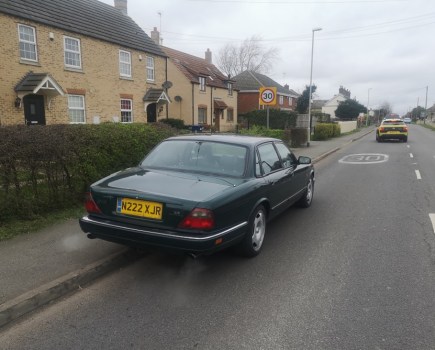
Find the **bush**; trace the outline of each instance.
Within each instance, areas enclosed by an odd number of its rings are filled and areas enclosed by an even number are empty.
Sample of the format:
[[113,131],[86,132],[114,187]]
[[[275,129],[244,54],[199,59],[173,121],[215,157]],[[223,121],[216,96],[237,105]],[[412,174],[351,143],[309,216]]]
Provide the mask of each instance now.
[[[269,109],[269,125],[270,129],[283,129],[291,128],[296,126],[297,115],[295,112],[291,112],[283,111],[275,109]],[[260,126],[267,127],[267,110],[256,110],[239,117],[239,122],[245,126],[243,127],[250,128],[253,126]]]
[[184,125],[184,120],[180,119],[172,118],[167,118],[163,119],[160,119],[159,122],[167,124],[176,129],[181,130],[186,128],[185,123]]
[[83,200],[83,194],[94,181],[124,168],[137,165],[144,156],[161,140],[176,133],[175,129],[163,124],[107,124],[97,125],[78,125],[24,126],[4,127],[0,128],[0,197],[0,222],[16,218],[29,218],[60,209],[68,208]]
[[340,136],[341,130],[340,132],[340,127],[338,124],[332,123],[318,123],[315,128],[314,131],[313,139],[316,140],[326,140],[335,137]]

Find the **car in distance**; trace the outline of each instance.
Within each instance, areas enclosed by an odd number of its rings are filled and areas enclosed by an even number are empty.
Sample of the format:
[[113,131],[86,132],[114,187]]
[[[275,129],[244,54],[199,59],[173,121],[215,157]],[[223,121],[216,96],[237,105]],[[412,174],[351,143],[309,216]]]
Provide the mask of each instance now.
[[313,166],[309,157],[296,157],[280,139],[235,135],[197,134],[172,137],[158,144],[143,160],[138,166],[115,173],[92,184],[85,203],[88,214],[79,220],[81,228],[91,238],[96,238],[136,247],[148,247],[165,248],[194,255],[208,254],[234,245],[242,255],[252,257],[260,252],[266,232],[266,222],[296,203],[302,207],[309,207],[312,203],[315,178]]
[[403,117],[403,121],[407,124],[410,124],[412,121],[413,120],[409,117],[405,117],[404,119]]
[[381,124],[377,127],[376,134],[376,139],[379,143],[385,140],[400,140],[407,143],[408,137],[408,127],[403,120],[397,118],[395,119],[384,119]]

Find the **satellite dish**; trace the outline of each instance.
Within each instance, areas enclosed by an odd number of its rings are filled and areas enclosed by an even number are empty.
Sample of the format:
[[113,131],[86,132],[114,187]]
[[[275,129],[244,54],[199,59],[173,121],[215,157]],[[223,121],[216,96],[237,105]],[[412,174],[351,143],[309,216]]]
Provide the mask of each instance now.
[[182,99],[182,97],[178,95],[174,97],[175,101],[180,102]]
[[162,85],[162,86],[164,89],[168,89],[172,87],[173,85],[174,84],[170,81],[165,81]]

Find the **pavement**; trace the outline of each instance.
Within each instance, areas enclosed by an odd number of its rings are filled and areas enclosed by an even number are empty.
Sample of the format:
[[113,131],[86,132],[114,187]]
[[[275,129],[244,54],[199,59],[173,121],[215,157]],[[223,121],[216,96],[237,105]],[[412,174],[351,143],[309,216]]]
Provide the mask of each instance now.
[[[91,240],[81,231],[77,219],[71,219],[35,232],[23,234],[12,239],[0,242],[0,329],[10,324],[21,317],[63,296],[81,289],[82,286],[110,272],[123,267],[140,258],[141,254],[136,251],[123,246],[101,240]],[[310,157],[314,164],[345,146],[374,131],[375,126],[370,126],[353,133],[325,141],[311,141],[310,146],[293,149],[297,156],[302,155]]]

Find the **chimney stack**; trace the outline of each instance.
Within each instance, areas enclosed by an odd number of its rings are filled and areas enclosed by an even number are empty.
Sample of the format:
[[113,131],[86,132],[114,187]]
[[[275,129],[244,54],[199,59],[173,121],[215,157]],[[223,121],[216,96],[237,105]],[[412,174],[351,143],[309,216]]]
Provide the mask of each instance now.
[[114,0],[114,7],[119,10],[125,15],[128,15],[127,10],[127,0]]
[[207,50],[205,53],[205,59],[207,63],[212,64],[212,53],[208,47]]
[[160,34],[156,27],[155,26],[152,32],[151,30],[151,39],[158,45],[160,45]]

